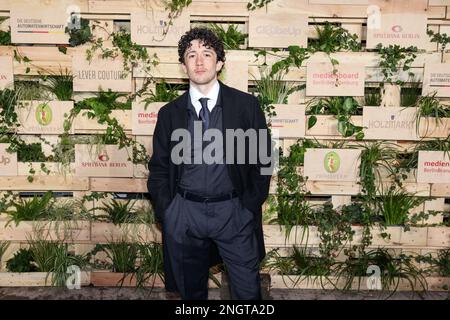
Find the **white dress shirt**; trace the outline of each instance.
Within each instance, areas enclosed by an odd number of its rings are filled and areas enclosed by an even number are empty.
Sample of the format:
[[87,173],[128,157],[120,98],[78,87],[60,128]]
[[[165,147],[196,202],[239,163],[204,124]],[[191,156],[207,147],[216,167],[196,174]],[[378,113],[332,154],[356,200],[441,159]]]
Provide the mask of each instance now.
[[208,98],[207,105],[210,112],[211,112],[214,107],[215,107],[218,97],[220,86],[218,81],[216,80],[215,84],[213,86],[206,96],[193,86],[190,86],[189,91],[190,96],[192,105],[193,105],[198,117],[200,111],[202,107],[200,102],[199,99],[204,97]]

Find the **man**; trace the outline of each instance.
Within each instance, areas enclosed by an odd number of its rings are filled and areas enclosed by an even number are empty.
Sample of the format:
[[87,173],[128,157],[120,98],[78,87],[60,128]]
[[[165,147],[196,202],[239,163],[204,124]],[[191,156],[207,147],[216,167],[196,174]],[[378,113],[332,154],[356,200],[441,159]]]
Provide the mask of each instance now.
[[[260,153],[261,149],[271,158],[271,143],[263,111],[259,107],[257,99],[251,95],[229,87],[218,81],[217,76],[226,61],[222,42],[207,28],[194,28],[183,35],[178,44],[179,60],[189,79],[189,91],[160,109],[153,139],[153,154],[149,163],[148,189],[152,199],[156,216],[163,224],[164,264],[167,291],[178,291],[183,299],[207,299],[208,272],[218,252],[226,267],[230,280],[232,299],[261,299],[259,264],[265,255],[262,227],[262,205],[268,195],[271,174],[261,174],[262,170],[273,164],[261,161]],[[237,129],[252,130],[258,134],[256,143],[245,140],[244,148],[239,150],[237,141],[228,139],[224,132]],[[211,152],[209,157],[220,161],[208,162],[207,147],[219,142],[221,147]],[[179,139],[187,131],[189,139]],[[256,161],[250,162],[256,155]]]

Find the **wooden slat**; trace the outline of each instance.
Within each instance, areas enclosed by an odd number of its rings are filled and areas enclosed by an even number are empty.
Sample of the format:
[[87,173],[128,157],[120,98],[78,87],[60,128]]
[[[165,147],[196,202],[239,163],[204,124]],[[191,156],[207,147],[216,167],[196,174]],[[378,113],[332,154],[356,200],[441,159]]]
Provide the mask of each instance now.
[[107,192],[141,192],[145,193],[148,192],[147,187],[147,179],[118,178],[91,178],[90,183],[90,191]]
[[[45,272],[27,272],[23,273],[7,272],[0,272],[0,287],[40,287],[51,286],[52,274],[49,275]],[[90,284],[91,272],[81,271],[81,286],[87,286]]]
[[90,223],[86,221],[66,222],[42,221],[22,221],[16,226],[14,222],[11,222],[6,228],[6,222],[0,220],[0,240],[9,241],[27,241],[30,237],[34,239],[38,236],[46,240],[62,240],[70,242],[79,241],[90,241],[91,236]]
[[73,177],[67,176],[68,177],[56,176],[34,176],[33,182],[29,182],[25,176],[21,176],[11,177],[5,176],[7,177],[0,177],[0,184],[2,190],[13,190],[36,191],[43,191],[47,190],[60,191],[65,191],[69,190],[74,191],[79,191],[88,190],[89,186],[89,182],[88,178],[77,177]]
[[161,234],[155,225],[151,225],[151,226],[143,224],[129,224],[115,225],[111,223],[97,222],[93,222],[91,234],[93,243],[108,243],[112,241],[142,242],[148,243],[149,242],[161,242]]

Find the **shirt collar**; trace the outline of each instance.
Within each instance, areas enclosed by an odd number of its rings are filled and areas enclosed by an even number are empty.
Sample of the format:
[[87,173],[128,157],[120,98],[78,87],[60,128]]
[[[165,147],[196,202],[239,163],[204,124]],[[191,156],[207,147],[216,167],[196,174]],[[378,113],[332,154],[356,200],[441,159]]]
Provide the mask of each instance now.
[[217,79],[215,83],[206,96],[199,91],[198,89],[193,86],[189,86],[189,93],[191,100],[192,105],[193,105],[197,112],[198,113],[201,108],[201,104],[199,101],[200,98],[205,97],[209,99],[208,102],[208,108],[210,111],[213,109],[217,102],[220,88],[219,81],[218,83]]

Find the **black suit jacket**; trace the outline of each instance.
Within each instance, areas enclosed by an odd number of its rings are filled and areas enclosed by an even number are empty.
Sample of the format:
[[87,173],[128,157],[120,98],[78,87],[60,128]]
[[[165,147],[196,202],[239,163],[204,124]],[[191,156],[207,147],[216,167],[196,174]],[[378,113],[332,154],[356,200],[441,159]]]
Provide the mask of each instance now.
[[[164,222],[164,213],[176,194],[176,187],[181,177],[182,165],[177,165],[172,162],[170,156],[172,148],[180,142],[171,140],[171,135],[173,131],[179,128],[187,129],[187,108],[189,95],[187,91],[175,100],[163,106],[158,113],[158,118],[153,137],[153,154],[148,165],[149,171],[148,188],[157,219]],[[262,229],[262,206],[268,195],[271,175],[261,175],[260,169],[271,165],[262,165],[258,158],[258,164],[236,164],[227,164],[227,170],[233,185],[244,206],[254,214],[257,225],[256,230],[260,260],[264,258],[265,254],[264,241]],[[221,98],[223,126],[224,133],[226,129],[266,129],[267,139],[267,150],[271,151],[271,142],[264,113],[259,106],[257,98],[251,95],[227,86],[219,81]],[[248,159],[249,149],[249,143],[245,144],[246,159]],[[224,152],[226,152],[226,135],[224,134]],[[236,142],[234,148],[234,154],[237,159]]]

